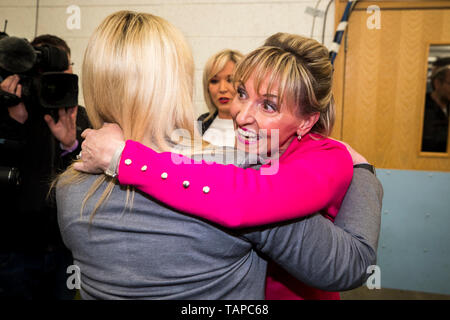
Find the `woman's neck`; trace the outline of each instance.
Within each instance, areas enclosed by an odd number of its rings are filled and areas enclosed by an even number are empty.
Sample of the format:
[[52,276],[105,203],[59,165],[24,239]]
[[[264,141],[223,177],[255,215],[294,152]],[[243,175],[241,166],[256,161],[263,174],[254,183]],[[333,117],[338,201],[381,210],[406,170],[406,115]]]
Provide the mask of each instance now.
[[275,160],[281,158],[281,157],[286,151],[293,142],[294,142],[295,136],[289,139],[288,140],[284,145],[279,147],[279,149],[271,151],[271,152],[264,154],[259,154],[259,157],[266,160]]
[[230,113],[228,112],[224,112],[219,110],[218,113],[218,118],[221,119],[229,119],[231,120],[232,118]]

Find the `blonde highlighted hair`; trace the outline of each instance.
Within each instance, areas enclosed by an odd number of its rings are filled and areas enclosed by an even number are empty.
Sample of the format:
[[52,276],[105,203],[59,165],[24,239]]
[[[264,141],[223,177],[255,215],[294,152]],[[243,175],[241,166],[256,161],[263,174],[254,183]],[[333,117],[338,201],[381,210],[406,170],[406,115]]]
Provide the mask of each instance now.
[[[82,72],[82,85],[86,110],[90,121],[94,129],[101,128],[105,122],[117,123],[122,129],[125,139],[138,141],[158,151],[170,151],[177,142],[171,140],[172,133],[178,129],[188,130],[190,137],[198,137],[198,132],[194,130],[195,114],[192,102],[194,65],[191,50],[181,32],[171,24],[162,18],[146,13],[140,13],[129,11],[119,11],[108,16],[96,29],[90,39],[84,57]],[[116,181],[104,175],[100,175],[90,189],[83,202],[83,208],[85,203],[105,181],[109,182],[94,210],[91,219],[99,207],[110,195]],[[63,185],[79,180],[84,176],[70,167],[60,178]]]
[[211,98],[209,90],[209,86],[210,80],[224,68],[226,64],[230,61],[236,64],[242,59],[243,55],[241,52],[234,50],[226,49],[221,51],[220,51],[209,58],[205,65],[203,73],[203,89],[204,99],[209,111],[209,114],[205,120],[207,120],[211,118],[217,110],[217,106],[215,106]]
[[279,105],[285,99],[291,100],[289,104],[295,106],[294,114],[303,115],[320,114],[318,121],[310,131],[325,136],[330,135],[334,124],[335,114],[334,101],[332,91],[332,76],[333,70],[327,48],[315,40],[297,35],[285,33],[277,33],[268,38],[262,46],[248,54],[237,64],[234,75],[235,83],[245,83],[254,73],[255,87],[258,93],[265,78],[269,76],[268,92],[275,89],[278,93]]

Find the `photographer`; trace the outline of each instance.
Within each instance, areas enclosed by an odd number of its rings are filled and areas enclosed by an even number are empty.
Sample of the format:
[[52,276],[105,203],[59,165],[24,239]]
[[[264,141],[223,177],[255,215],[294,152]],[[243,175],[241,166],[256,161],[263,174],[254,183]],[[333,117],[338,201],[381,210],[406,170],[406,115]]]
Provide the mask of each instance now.
[[[48,195],[50,183],[54,177],[68,166],[81,150],[81,132],[90,126],[83,107],[75,106],[63,108],[47,109],[40,105],[37,98],[11,106],[0,106],[0,139],[8,142],[1,145],[0,167],[5,168],[16,168],[18,173],[15,181],[2,179],[0,186],[0,199],[2,203],[2,220],[0,234],[0,297],[12,297],[30,299],[73,299],[75,292],[66,287],[67,267],[73,264],[71,254],[63,245],[57,223],[54,197]],[[52,46],[64,51],[68,58],[67,73],[72,73],[72,65],[70,61],[70,50],[64,40],[51,35],[42,35],[30,42],[34,49],[44,45]],[[24,87],[21,83],[21,76],[14,74],[1,79],[0,90],[22,98]]]

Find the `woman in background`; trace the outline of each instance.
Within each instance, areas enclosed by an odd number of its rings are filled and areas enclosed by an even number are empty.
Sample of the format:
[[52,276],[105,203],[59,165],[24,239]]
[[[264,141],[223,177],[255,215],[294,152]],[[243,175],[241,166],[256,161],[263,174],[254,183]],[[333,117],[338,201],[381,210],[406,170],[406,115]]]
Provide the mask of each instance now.
[[209,112],[201,115],[198,119],[204,140],[216,146],[223,146],[234,147],[235,139],[233,122],[230,113],[230,106],[235,94],[233,79],[233,73],[235,65],[239,62],[243,55],[237,51],[227,49],[219,52],[209,58],[205,66],[203,74],[203,90],[205,102],[208,108]]

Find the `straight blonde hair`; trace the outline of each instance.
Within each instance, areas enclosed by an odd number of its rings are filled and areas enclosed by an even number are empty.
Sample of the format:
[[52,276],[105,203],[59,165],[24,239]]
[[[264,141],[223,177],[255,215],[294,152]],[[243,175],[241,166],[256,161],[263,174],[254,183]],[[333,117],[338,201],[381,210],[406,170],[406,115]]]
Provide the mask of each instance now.
[[[177,141],[172,141],[171,136],[176,129],[188,130],[190,137],[198,137],[197,130],[194,130],[195,114],[192,101],[194,65],[191,51],[182,33],[167,21],[151,14],[128,11],[119,11],[108,16],[96,29],[90,39],[84,55],[82,71],[82,85],[87,114],[94,129],[100,129],[105,122],[117,123],[122,129],[124,138],[140,142],[159,152],[170,151]],[[104,182],[108,184],[92,212],[91,220],[100,206],[110,195],[117,180],[102,174],[96,179],[83,200],[82,210],[88,200]],[[71,166],[60,176],[61,186],[83,180],[88,175],[79,173]],[[127,206],[131,187],[127,187]]]
[[226,49],[218,52],[209,58],[205,65],[203,73],[203,93],[205,102],[209,111],[209,115],[204,119],[206,120],[210,119],[214,114],[217,110],[217,106],[215,106],[211,98],[209,90],[209,84],[211,79],[224,68],[226,64],[230,61],[234,62],[236,64],[242,59],[243,55],[241,52],[234,50]]
[[104,122],[113,122],[119,124],[123,131],[125,139],[135,140],[146,144],[157,151],[169,151],[172,146],[171,135],[176,128],[184,128],[193,133],[194,117],[192,102],[194,65],[191,51],[181,32],[165,20],[152,14],[121,11],[109,16],[103,21],[91,37],[84,56],[82,84],[87,113],[94,128],[100,128]]
[[290,105],[295,106],[294,114],[303,115],[308,115],[319,112],[320,116],[318,120],[310,131],[325,136],[330,135],[334,125],[335,113],[334,101],[332,91],[332,78],[333,70],[327,48],[315,40],[294,34],[282,33],[277,33],[268,38],[263,45],[245,56],[235,67],[235,84],[244,83],[254,74],[255,78],[255,88],[259,91],[261,85],[267,76],[269,76],[268,92],[275,88],[278,93],[279,105],[284,98],[290,100]]

